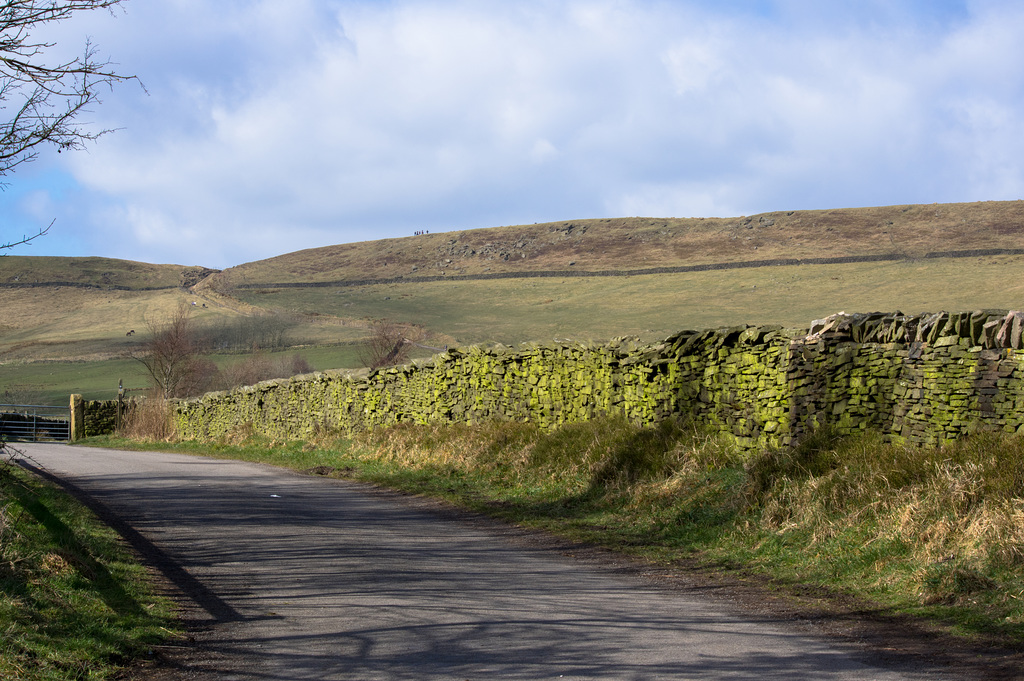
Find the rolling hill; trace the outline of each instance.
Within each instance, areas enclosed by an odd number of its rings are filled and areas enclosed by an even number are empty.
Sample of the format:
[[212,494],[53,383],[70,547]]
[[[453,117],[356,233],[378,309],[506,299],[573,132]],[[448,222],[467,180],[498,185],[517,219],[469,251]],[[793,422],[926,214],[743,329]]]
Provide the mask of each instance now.
[[305,250],[226,269],[205,279],[196,289],[216,291],[256,307],[356,319],[382,317],[413,323],[457,343],[603,338],[629,334],[650,340],[678,330],[746,323],[777,323],[797,327],[836,311],[963,309],[1022,306],[1020,275],[1024,266],[1024,202],[1014,201],[766,213],[742,218],[631,218],[582,220],[415,236]]
[[629,218],[584,220],[462,231],[339,245],[300,251],[231,268],[210,277],[203,285],[223,289],[241,286],[305,283],[354,282],[437,276],[466,276],[553,271],[621,271],[771,260],[847,258],[853,256],[897,256],[903,258],[922,258],[931,253],[988,248],[1014,249],[1024,247],[1024,202],[984,202],[968,204],[940,204],[830,210],[776,212],[741,218]]
[[431,234],[309,249],[216,271],[199,266],[155,265],[102,258],[43,258],[11,255],[0,259],[0,362],[12,376],[12,367],[37,362],[96,362],[122,359],[149,326],[160,323],[179,302],[194,303],[196,323],[207,328],[259,314],[287,315],[291,346],[349,347],[347,355],[326,354],[313,363],[317,369],[354,362],[351,346],[364,336],[368,320],[383,318],[419,327],[425,345],[597,339],[628,335],[651,341],[680,330],[758,322],[799,326],[836,311],[901,310],[905,312],[1024,307],[1024,201],[775,212],[734,218],[623,218],[579,220]]

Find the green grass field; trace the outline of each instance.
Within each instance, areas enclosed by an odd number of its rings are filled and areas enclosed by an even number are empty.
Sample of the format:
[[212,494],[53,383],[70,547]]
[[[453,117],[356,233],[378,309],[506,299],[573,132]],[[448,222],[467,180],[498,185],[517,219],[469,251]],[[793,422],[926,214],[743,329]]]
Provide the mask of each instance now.
[[107,360],[88,362],[37,362],[5,365],[0,376],[0,402],[9,403],[54,405],[67,406],[71,394],[81,394],[87,400],[116,399],[119,379],[123,380],[125,388],[142,387],[147,385],[143,367],[137,361],[129,360]]
[[1024,256],[997,256],[971,259],[937,259],[879,263],[795,266],[606,278],[549,278],[409,283],[333,288],[288,288],[235,292],[239,298],[250,305],[352,317],[382,317],[417,324],[460,343],[546,341],[557,338],[606,340],[621,335],[636,335],[647,341],[661,339],[683,329],[713,328],[743,324],[779,324],[792,328],[808,328],[812,320],[837,312],[972,310],[984,308],[1020,309],[1024,304]]
[[[132,390],[149,388],[148,376],[142,364],[131,359],[92,361],[55,361],[7,364],[0,373],[0,403],[55,405],[68,405],[70,394],[81,394],[86,400],[107,400],[116,398],[119,380],[123,381],[124,388]],[[268,357],[298,355],[306,360],[314,370],[358,368],[361,364],[358,345],[353,344],[344,345],[291,348],[277,352],[265,353]],[[216,354],[209,357],[221,368],[244,359],[245,355],[231,354]]]

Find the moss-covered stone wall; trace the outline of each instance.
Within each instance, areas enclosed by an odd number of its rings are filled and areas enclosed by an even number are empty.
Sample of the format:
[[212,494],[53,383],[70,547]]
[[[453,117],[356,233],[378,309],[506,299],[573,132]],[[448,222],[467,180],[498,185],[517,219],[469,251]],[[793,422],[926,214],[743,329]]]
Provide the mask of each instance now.
[[417,423],[478,422],[490,419],[532,420],[545,429],[615,411],[645,425],[677,415],[689,415],[746,448],[789,443],[816,425],[830,423],[847,432],[869,429],[920,443],[954,438],[976,427],[1016,431],[1024,422],[1024,367],[1020,361],[1022,313],[986,310],[977,313],[924,315],[838,315],[814,322],[809,330],[784,330],[778,327],[740,327],[707,331],[685,331],[652,346],[619,339],[605,344],[585,343],[454,349],[423,362],[366,373],[326,372],[277,381],[174,403],[178,433],[188,439],[216,440],[237,432],[254,432],[278,439],[303,439],[322,431],[355,431],[408,421]]
[[118,424],[117,416],[118,402],[114,400],[84,400],[83,404],[84,412],[84,437],[110,434],[114,432]]

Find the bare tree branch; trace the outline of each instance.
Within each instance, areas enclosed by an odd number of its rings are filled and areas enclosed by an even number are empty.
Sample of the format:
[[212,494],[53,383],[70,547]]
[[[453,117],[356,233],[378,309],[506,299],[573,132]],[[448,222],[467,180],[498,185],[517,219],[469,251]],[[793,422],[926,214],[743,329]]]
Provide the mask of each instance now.
[[[100,59],[94,46],[87,39],[81,56],[70,60],[54,60],[50,57],[55,44],[32,39],[32,31],[48,24],[68,19],[77,12],[100,9],[110,11],[125,0],[1,0],[0,5],[0,111],[7,112],[7,121],[0,121],[0,179],[22,165],[37,158],[43,145],[54,145],[58,151],[83,149],[87,143],[113,131],[91,129],[79,119],[91,106],[100,102],[99,95],[103,88],[110,88],[116,83],[138,78],[117,73],[112,62]],[[0,244],[0,251],[23,244],[45,233],[48,228],[32,236]]]
[[55,221],[51,221],[50,225],[31,235],[23,235],[21,239],[5,243],[0,243],[0,251],[29,243],[35,239],[48,233]]
[[420,345],[417,341],[422,340],[425,335],[423,329],[410,324],[401,324],[385,319],[371,321],[369,328],[369,335],[364,341],[360,348],[359,357],[363,365],[371,369],[375,369],[407,363],[409,359],[410,352],[413,347],[429,347]]
[[76,12],[99,9],[110,10],[124,0],[7,0],[0,3],[0,108],[7,109],[9,101],[16,108],[9,121],[0,125],[0,176],[4,176],[16,167],[37,157],[40,144],[54,144],[59,150],[78,149],[110,130],[91,131],[75,121],[92,104],[98,103],[101,89],[135,77],[118,74],[110,61],[100,60],[91,42],[87,41],[82,56],[69,61],[45,62],[53,43],[35,41],[30,37],[33,29],[69,18]]

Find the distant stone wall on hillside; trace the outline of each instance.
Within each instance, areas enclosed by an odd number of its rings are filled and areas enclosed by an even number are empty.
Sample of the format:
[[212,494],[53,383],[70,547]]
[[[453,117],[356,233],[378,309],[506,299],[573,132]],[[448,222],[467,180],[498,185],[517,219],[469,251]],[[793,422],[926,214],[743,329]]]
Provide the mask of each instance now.
[[[625,277],[662,274],[670,274],[807,265],[844,264],[907,261],[914,258],[903,253],[883,253],[862,255],[801,258],[782,258],[738,261],[616,270],[589,270],[581,269],[559,270],[519,270],[470,274],[412,275],[400,275],[393,277],[319,281],[242,283],[234,285],[235,289],[245,290],[311,288],[335,288],[398,284],[416,284],[446,281],[463,281],[541,278],[592,278]],[[1024,255],[1024,249],[990,248],[925,253],[926,259],[979,257],[1001,255]]]
[[255,432],[277,439],[302,439],[324,431],[352,432],[403,422],[427,423],[478,422],[494,419],[534,421],[545,429],[607,413],[620,413],[643,425],[678,416],[690,416],[746,449],[790,443],[820,424],[833,424],[845,433],[869,429],[917,443],[954,439],[973,429],[990,428],[1014,433],[1024,425],[1024,367],[1021,360],[1023,313],[991,310],[969,313],[837,315],[815,322],[806,330],[746,326],[706,331],[684,331],[658,344],[644,345],[631,341],[453,349],[422,362],[365,373],[326,372],[266,383],[173,404],[179,434],[188,439],[217,440],[238,432]]

